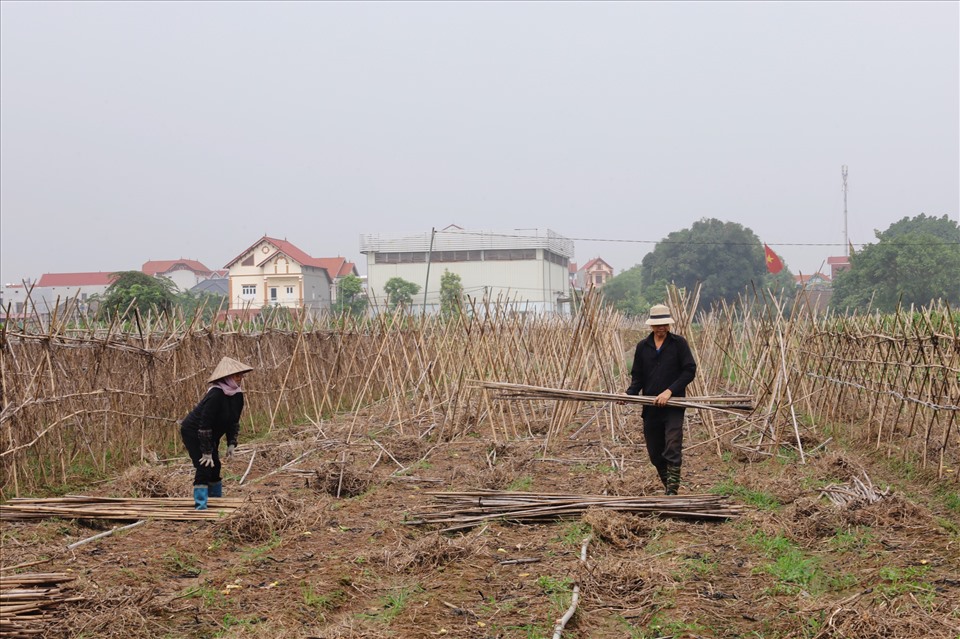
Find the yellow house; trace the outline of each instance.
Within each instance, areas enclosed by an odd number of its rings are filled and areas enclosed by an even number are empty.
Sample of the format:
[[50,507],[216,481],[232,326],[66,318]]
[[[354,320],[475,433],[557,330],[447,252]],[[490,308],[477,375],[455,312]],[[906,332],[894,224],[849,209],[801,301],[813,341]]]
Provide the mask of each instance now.
[[230,311],[255,310],[276,306],[292,308],[302,308],[316,312],[329,311],[331,307],[333,282],[341,276],[355,271],[353,264],[341,258],[314,258],[287,241],[264,236],[224,266],[229,272]]

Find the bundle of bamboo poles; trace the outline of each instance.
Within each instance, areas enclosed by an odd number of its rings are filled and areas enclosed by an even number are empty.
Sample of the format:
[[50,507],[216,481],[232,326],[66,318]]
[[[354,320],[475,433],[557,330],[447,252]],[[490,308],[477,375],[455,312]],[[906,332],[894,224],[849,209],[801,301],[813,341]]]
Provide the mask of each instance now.
[[70,597],[61,589],[61,584],[74,580],[76,576],[63,573],[26,573],[11,575],[0,575],[0,636],[19,639],[40,636],[44,633],[43,627],[54,618],[47,611],[60,603],[81,600],[83,597]]
[[490,520],[499,519],[511,521],[545,521],[578,516],[589,508],[600,508],[626,512],[694,519],[730,519],[741,515],[741,506],[727,502],[726,497],[715,495],[651,496],[625,496],[550,494],[484,490],[463,492],[425,492],[437,502],[430,510],[413,514],[407,524],[418,525],[435,523],[450,524],[444,531],[469,528]]
[[[471,384],[487,389],[499,391],[496,397],[506,399],[547,399],[561,401],[591,401],[637,403],[643,405],[653,405],[656,397],[640,395],[636,396],[622,394],[560,389],[511,383],[471,380]],[[667,406],[710,410],[726,412],[736,411],[749,412],[754,410],[752,397],[745,395],[724,395],[672,398],[667,402]]]
[[193,498],[117,498],[82,496],[76,495],[62,497],[37,499],[15,498],[4,504],[0,504],[0,521],[30,520],[51,517],[126,520],[155,519],[178,520],[218,519],[231,514],[243,503],[243,499],[229,498],[210,498],[207,510],[196,510]]

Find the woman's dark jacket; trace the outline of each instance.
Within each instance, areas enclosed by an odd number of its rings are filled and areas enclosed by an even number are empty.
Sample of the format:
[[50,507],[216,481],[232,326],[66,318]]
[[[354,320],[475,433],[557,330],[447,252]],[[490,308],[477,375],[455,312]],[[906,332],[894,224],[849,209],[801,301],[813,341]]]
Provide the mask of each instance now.
[[687,341],[679,335],[668,333],[658,353],[656,349],[653,332],[648,337],[639,342],[636,347],[633,365],[631,371],[632,383],[626,391],[627,395],[637,395],[656,396],[667,389],[671,390],[673,397],[684,397],[686,387],[695,377],[697,366]]
[[238,392],[231,396],[227,396],[220,387],[213,386],[181,423],[181,427],[196,432],[203,454],[212,454],[220,439],[223,435],[227,435],[227,444],[236,446],[238,442],[239,421],[244,405],[243,392]]

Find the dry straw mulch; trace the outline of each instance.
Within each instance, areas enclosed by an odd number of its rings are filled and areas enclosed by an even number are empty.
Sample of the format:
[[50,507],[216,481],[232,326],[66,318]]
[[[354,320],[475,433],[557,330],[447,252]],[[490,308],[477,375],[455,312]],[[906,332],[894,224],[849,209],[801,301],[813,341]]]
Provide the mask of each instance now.
[[154,498],[187,496],[191,488],[192,480],[190,476],[192,470],[188,473],[162,466],[141,464],[132,466],[126,470],[116,482],[116,488],[126,494],[133,497],[147,497]]
[[582,515],[581,520],[590,526],[597,538],[618,549],[630,548],[642,544],[653,527],[650,516],[640,516],[616,512],[599,508],[589,508]]
[[312,477],[308,475],[306,480],[316,489],[335,497],[342,498],[356,497],[366,492],[374,482],[374,476],[372,472],[352,467],[348,461],[324,462],[314,469]]
[[215,533],[224,535],[238,543],[261,543],[288,532],[295,532],[303,527],[305,511],[305,501],[292,498],[282,493],[277,493],[255,500],[246,500],[231,516],[216,522]]
[[450,537],[435,532],[426,534],[412,544],[406,545],[398,550],[389,550],[385,552],[384,559],[386,564],[397,572],[410,571],[432,571],[453,561],[460,560],[480,553],[483,545],[478,534],[472,534]]

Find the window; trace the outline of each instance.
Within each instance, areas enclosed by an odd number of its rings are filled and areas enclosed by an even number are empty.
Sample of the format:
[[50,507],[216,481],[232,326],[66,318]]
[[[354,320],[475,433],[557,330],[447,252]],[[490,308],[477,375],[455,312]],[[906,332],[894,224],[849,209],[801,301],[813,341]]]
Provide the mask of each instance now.
[[434,251],[431,257],[431,261],[436,262],[453,262],[478,261],[482,261],[482,252],[478,250],[464,250],[460,251]]
[[567,267],[569,263],[568,259],[552,252],[548,250],[544,250],[544,259],[549,262],[555,264],[565,267]]
[[516,260],[532,260],[536,259],[536,249],[501,249],[499,250],[485,250],[483,253],[483,260],[488,261],[507,260],[511,261]]
[[595,281],[594,279],[595,284],[603,284],[604,279],[602,274],[599,273],[595,275]]
[[256,284],[244,284],[242,287],[242,295],[256,295]]
[[427,252],[392,252],[390,253],[375,253],[375,263],[380,264],[418,263],[426,263]]
[[287,286],[286,289],[286,294],[289,296],[294,294],[294,287],[292,286]]
[[270,287],[269,291],[270,299],[271,301],[276,302],[278,293],[277,287]]

